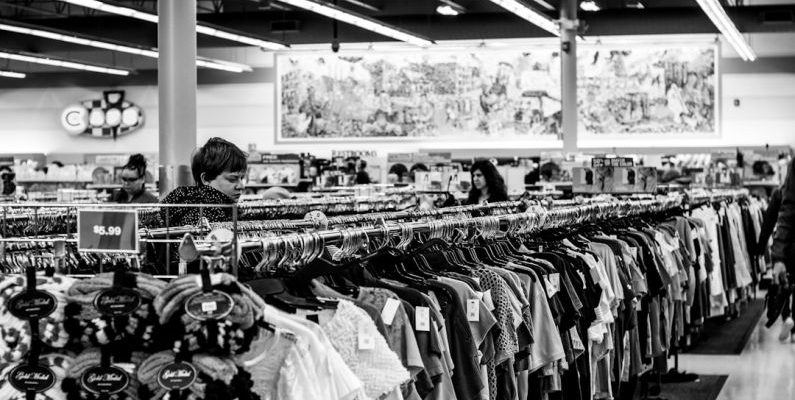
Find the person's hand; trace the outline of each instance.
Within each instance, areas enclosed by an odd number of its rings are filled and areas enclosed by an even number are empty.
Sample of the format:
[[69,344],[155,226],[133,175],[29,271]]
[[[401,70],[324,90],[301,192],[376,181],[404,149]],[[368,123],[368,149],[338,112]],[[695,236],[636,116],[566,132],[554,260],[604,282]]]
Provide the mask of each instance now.
[[787,275],[787,270],[785,264],[782,262],[778,261],[773,264],[773,274],[774,282],[778,283],[785,286],[788,282]]

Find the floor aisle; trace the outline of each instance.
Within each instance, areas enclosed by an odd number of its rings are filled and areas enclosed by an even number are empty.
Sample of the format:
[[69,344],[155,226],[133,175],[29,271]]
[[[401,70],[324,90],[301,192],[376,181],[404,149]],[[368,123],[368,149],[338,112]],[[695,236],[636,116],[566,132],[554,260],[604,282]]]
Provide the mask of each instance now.
[[681,355],[680,360],[680,370],[701,374],[720,375],[729,375],[728,379],[717,400],[775,400],[792,399],[795,392],[795,343],[782,343],[777,340],[781,325],[781,320],[769,330],[764,327],[766,317],[762,316],[750,340],[741,355]]

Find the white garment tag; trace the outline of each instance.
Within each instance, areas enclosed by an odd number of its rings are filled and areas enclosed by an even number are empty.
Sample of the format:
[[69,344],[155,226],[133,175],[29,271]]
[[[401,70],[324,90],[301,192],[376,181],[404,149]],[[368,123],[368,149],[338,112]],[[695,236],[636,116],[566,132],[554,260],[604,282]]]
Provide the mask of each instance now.
[[633,258],[637,259],[638,257],[638,248],[636,247],[629,247],[630,250],[632,254]]
[[543,278],[544,284],[548,298],[553,298],[551,297],[555,295],[553,285],[550,279],[549,275],[544,275]]
[[549,275],[550,282],[552,286],[554,293],[558,293],[560,290],[560,274],[558,273],[553,273]]
[[430,331],[430,312],[428,307],[424,307],[420,306],[421,307],[416,307],[415,312],[415,323],[417,331]]
[[478,284],[479,287],[481,283],[480,278],[476,277],[471,278]]
[[467,302],[467,320],[471,322],[479,322],[479,299],[468,299]]
[[484,299],[484,292],[480,292],[476,291],[475,294],[479,301]]
[[373,335],[367,333],[362,329],[360,329],[358,335],[358,350],[371,350],[375,348],[374,338]]
[[217,304],[214,300],[209,302],[205,302],[201,303],[201,308],[202,312],[213,312],[217,310]]
[[639,299],[634,299],[633,302],[635,306],[635,310],[637,311],[641,311],[642,309],[641,301],[637,300]]
[[381,317],[385,325],[390,325],[393,323],[397,310],[401,303],[400,301],[392,298],[388,298],[381,312]]

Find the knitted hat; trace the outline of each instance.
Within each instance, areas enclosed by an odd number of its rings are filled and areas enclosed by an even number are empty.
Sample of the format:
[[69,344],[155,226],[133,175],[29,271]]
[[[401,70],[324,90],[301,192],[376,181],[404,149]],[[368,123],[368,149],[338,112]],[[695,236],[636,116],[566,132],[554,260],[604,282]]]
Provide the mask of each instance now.
[[[59,354],[48,354],[40,357],[39,361],[39,365],[47,367],[54,372],[55,378],[55,384],[49,389],[36,395],[36,400],[66,400],[66,395],[61,388],[62,381],[66,378],[68,369],[70,368],[74,361],[71,357]],[[8,375],[19,363],[11,363],[0,368],[0,399],[7,400],[26,400],[26,394],[19,391],[10,384],[8,379]]]
[[[13,296],[26,290],[27,286],[26,277],[19,275],[10,275],[0,279],[0,363],[12,363],[22,360],[29,351],[32,337],[28,321],[20,319],[13,315],[8,308],[9,301]],[[39,338],[44,345],[53,348],[63,348],[69,339],[63,325],[66,302],[66,291],[76,280],[63,276],[47,277],[43,275],[37,276],[36,289],[51,294],[56,300],[56,307],[54,312],[48,316],[39,319]]]

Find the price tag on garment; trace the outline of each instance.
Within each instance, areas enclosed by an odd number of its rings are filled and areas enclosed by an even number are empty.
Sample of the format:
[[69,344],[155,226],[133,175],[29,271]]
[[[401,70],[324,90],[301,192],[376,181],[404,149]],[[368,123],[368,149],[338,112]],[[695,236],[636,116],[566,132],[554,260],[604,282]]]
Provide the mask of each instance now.
[[554,293],[558,293],[560,290],[560,274],[558,273],[553,273],[549,275],[549,279],[553,289]]
[[235,305],[234,299],[228,294],[224,292],[214,290],[210,292],[200,292],[189,297],[185,303],[185,310],[188,315],[194,319],[199,321],[212,320],[218,320],[224,318],[231,313]]
[[138,226],[138,214],[134,211],[106,210],[78,210],[78,251],[93,252],[139,253]]
[[476,277],[472,277],[472,278],[479,287],[481,283],[480,278]]
[[637,259],[638,257],[638,248],[636,247],[629,247],[630,250],[632,254],[633,258]]
[[426,331],[426,332],[430,331],[430,311],[428,307],[418,306],[415,310],[415,321],[416,331]]
[[367,332],[368,331],[361,326],[358,331],[358,350],[371,350],[375,348],[375,339],[373,335]]
[[391,325],[395,317],[397,310],[401,303],[400,301],[392,298],[388,298],[381,312],[381,317],[385,325]]
[[548,275],[543,275],[542,278],[543,284],[548,298],[552,298],[555,294],[550,281]]
[[467,311],[466,309],[467,316],[467,320],[471,322],[479,322],[479,299],[468,299],[467,302]]

